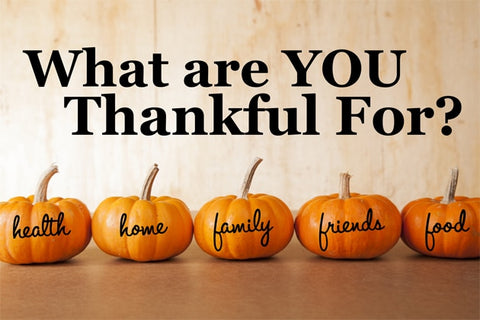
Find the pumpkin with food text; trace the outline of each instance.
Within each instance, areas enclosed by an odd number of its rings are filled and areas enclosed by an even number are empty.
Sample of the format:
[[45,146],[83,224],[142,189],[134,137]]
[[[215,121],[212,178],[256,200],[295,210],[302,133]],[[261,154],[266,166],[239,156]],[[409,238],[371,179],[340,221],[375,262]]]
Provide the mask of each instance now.
[[290,241],[294,231],[292,213],[285,203],[277,197],[266,194],[248,194],[254,172],[262,159],[256,158],[247,172],[240,196],[230,195],[217,197],[204,204],[195,217],[194,225],[196,242],[203,251],[215,257],[234,260],[242,260],[271,257],[284,249]]
[[0,260],[12,264],[29,264],[58,262],[67,260],[81,253],[87,246],[91,238],[91,219],[89,210],[84,203],[77,199],[56,197],[48,200],[46,195],[49,180],[58,170],[57,165],[52,165],[40,180],[35,195],[27,197],[18,196],[0,204]]
[[382,255],[389,251],[398,242],[401,232],[401,218],[399,210],[388,198],[377,194],[369,195],[350,193],[350,174],[342,173],[340,181],[340,192],[337,194],[318,196],[308,201],[300,208],[295,221],[295,229],[297,237],[303,246],[310,251],[323,257],[338,259],[371,259]]
[[403,222],[402,239],[410,248],[424,255],[447,258],[480,258],[480,197],[471,198],[463,196],[455,196],[458,179],[458,168],[451,171],[451,176],[444,197],[422,198],[410,202],[402,209],[402,218]]
[[188,207],[182,200],[167,196],[155,197],[151,195],[152,184],[158,171],[158,167],[155,163],[145,181],[140,197],[135,196],[125,197],[110,197],[102,201],[94,212],[92,223],[92,233],[94,241],[101,250],[110,255],[141,262],[164,260],[181,254],[190,244],[193,237],[193,222]]

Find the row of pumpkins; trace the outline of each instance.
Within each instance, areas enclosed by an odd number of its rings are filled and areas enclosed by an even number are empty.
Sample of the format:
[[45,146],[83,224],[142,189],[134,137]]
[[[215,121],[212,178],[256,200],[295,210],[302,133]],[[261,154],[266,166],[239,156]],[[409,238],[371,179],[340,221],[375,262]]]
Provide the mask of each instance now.
[[92,237],[99,248],[108,254],[137,261],[150,261],[163,260],[180,254],[188,247],[194,236],[200,248],[210,255],[220,258],[242,260],[269,257],[274,255],[286,247],[295,232],[301,244],[310,251],[324,257],[342,259],[368,259],[380,256],[390,250],[400,238],[411,248],[425,255],[455,258],[475,258],[480,256],[480,198],[454,197],[459,170],[454,169],[444,197],[418,199],[407,204],[401,213],[389,199],[380,195],[365,195],[349,192],[349,174],[340,174],[340,193],[315,197],[301,207],[295,219],[286,204],[276,197],[266,194],[249,194],[249,190],[253,175],[262,159],[256,158],[248,170],[239,196],[229,195],[215,198],[203,205],[193,220],[187,206],[179,199],[164,196],[158,197],[151,196],[152,185],[158,170],[157,165],[153,166],[144,184],[141,196],[119,197],[110,197],[101,202],[92,217],[86,206],[78,199],[47,198],[46,193],[49,180],[58,170],[54,165],[41,177],[36,194],[27,198],[16,197],[0,204],[0,260],[14,264],[48,263],[68,260],[83,251]]

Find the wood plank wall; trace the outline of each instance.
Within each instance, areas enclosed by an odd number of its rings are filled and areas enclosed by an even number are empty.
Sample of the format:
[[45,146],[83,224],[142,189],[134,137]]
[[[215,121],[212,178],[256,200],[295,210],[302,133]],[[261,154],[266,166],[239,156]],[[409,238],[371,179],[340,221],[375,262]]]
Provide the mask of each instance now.
[[[59,165],[60,173],[52,179],[48,195],[80,198],[93,210],[107,196],[138,194],[148,169],[155,161],[161,168],[152,194],[179,196],[194,211],[212,197],[238,192],[246,168],[255,155],[264,158],[250,191],[270,193],[282,198],[293,210],[315,195],[336,193],[340,171],[350,171],[352,191],[382,194],[392,199],[399,208],[415,198],[437,196],[443,193],[451,167],[460,167],[459,195],[480,196],[480,108],[479,1],[261,1],[136,1],[0,0],[0,144],[0,200],[33,193],[39,176],[53,161]],[[145,136],[101,135],[105,130],[105,108],[89,107],[89,128],[94,135],[72,135],[77,126],[77,111],[74,103],[64,107],[65,96],[98,96],[114,92],[117,106],[127,106],[134,111],[137,131],[142,121],[141,111],[157,105],[168,111],[168,129],[176,130],[174,108],[200,107],[205,113],[205,129],[211,131],[213,112],[211,93],[223,93],[224,110],[230,107],[245,108],[255,94],[267,93],[271,101],[260,103],[260,107],[276,108],[297,107],[299,128],[305,128],[305,94],[316,94],[316,126],[321,135],[293,135],[275,136],[268,132],[268,116],[259,114],[261,135],[193,135]],[[80,50],[85,47],[95,47],[97,60],[104,59],[113,62],[116,82],[121,74],[120,64],[128,59],[145,62],[146,88],[102,87],[85,87],[85,53],[80,56],[69,85],[62,88],[53,73],[43,88],[37,84],[25,50],[42,50],[42,63],[46,63],[52,50],[58,50],[68,58],[68,50]],[[230,87],[189,88],[184,84],[185,64],[192,60],[203,60],[209,64],[209,82],[217,83],[215,60],[238,60],[241,66],[252,60],[261,60],[268,65],[268,75],[255,74],[257,81],[267,78],[269,83],[259,88],[247,87],[238,71],[229,75]],[[321,69],[326,55],[337,49],[346,49],[358,56],[362,65],[361,77],[354,85],[344,88],[332,86],[325,79]],[[355,117],[352,123],[357,135],[337,135],[341,128],[341,102],[336,98],[345,96],[371,96],[370,108],[364,107],[364,125]],[[380,66],[380,76],[387,81],[396,75],[395,60],[389,50],[406,50],[401,59],[401,75],[397,84],[389,88],[375,87],[368,78],[368,56],[364,50],[385,50]],[[405,116],[404,129],[396,135],[384,136],[375,131],[372,123],[375,112],[384,107],[394,107]],[[294,70],[282,50],[303,50],[302,61],[309,61],[309,50],[322,50],[309,69],[308,77],[311,87],[291,87],[296,78]],[[456,96],[462,103],[462,113],[449,122],[454,132],[447,137],[440,132],[450,105],[441,110],[435,104],[437,99],[446,95]],[[407,135],[411,122],[407,108],[433,107],[434,118],[422,120],[423,135]],[[160,53],[168,63],[163,70],[162,76],[168,87],[153,86],[150,64],[153,53]],[[334,64],[335,75],[339,82],[348,80],[351,68],[345,55],[339,55]],[[246,128],[249,117],[244,113],[236,117],[239,126]],[[281,111],[281,128],[286,127],[286,113]],[[364,104],[356,101],[353,108],[357,113]],[[387,113],[385,128],[393,128]]]

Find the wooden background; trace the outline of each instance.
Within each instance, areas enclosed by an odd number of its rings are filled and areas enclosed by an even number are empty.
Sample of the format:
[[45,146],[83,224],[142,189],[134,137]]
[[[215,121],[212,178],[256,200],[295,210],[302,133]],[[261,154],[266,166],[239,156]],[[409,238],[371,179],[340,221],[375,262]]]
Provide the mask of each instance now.
[[[109,196],[138,194],[148,169],[155,161],[161,168],[152,194],[180,197],[194,211],[212,197],[238,192],[246,168],[254,156],[264,157],[250,191],[274,194],[281,198],[294,210],[315,195],[337,192],[339,172],[348,171],[352,174],[352,189],[357,192],[382,194],[392,199],[399,208],[415,198],[442,195],[451,167],[458,166],[460,170],[458,194],[480,196],[480,150],[479,57],[480,9],[478,1],[158,1],[54,1],[0,0],[0,144],[0,200],[33,193],[40,174],[54,161],[61,171],[52,180],[48,195],[80,198],[93,211],[101,200]],[[77,118],[75,105],[64,108],[64,97],[116,93],[117,105],[131,107],[137,115],[137,125],[141,124],[141,111],[152,105],[166,108],[198,106],[205,110],[206,119],[211,119],[212,111],[211,93],[223,93],[225,107],[246,107],[252,96],[262,91],[272,96],[266,107],[304,107],[303,93],[317,93],[317,128],[322,134],[318,136],[274,136],[268,132],[265,116],[260,125],[267,133],[260,136],[125,136],[105,136],[101,134],[105,129],[104,109],[90,108],[89,123],[93,136],[74,136]],[[119,64],[126,60],[150,61],[154,51],[170,62],[163,73],[169,87],[154,88],[147,66],[146,78],[149,84],[147,88],[84,88],[85,74],[82,56],[69,86],[63,89],[55,78],[49,79],[44,89],[38,86],[24,50],[43,50],[47,59],[52,50],[78,50],[84,47],[96,47],[97,59],[107,59],[116,66],[115,75],[120,76]],[[183,83],[185,62],[198,59],[207,61],[211,68],[210,80],[215,83],[214,60],[238,60],[242,65],[250,60],[263,60],[269,67],[268,84],[261,88],[250,88],[242,83],[239,74],[232,73],[232,88],[187,88]],[[435,116],[422,124],[423,136],[408,136],[409,118],[400,134],[389,137],[380,135],[372,127],[372,117],[375,111],[386,106],[394,106],[407,116],[406,108],[431,106],[435,109]],[[362,62],[362,76],[356,84],[347,88],[336,88],[328,84],[322,76],[321,65],[326,54],[337,49],[347,49],[356,53]],[[392,88],[378,88],[369,83],[366,50],[408,50],[402,57],[400,82]],[[336,96],[371,96],[371,107],[365,109],[365,125],[354,119],[355,136],[340,136],[340,104]],[[308,80],[314,85],[309,88],[292,88],[295,73],[280,50],[324,50],[312,65]],[[462,101],[463,111],[451,124],[454,133],[445,137],[440,131],[445,122],[445,111],[435,107],[435,101],[443,95],[454,95]],[[395,64],[386,54],[381,66],[381,77],[387,80],[395,75]],[[340,79],[349,75],[349,66],[339,58],[334,70]],[[244,116],[238,118],[239,126],[246,126],[248,118]]]

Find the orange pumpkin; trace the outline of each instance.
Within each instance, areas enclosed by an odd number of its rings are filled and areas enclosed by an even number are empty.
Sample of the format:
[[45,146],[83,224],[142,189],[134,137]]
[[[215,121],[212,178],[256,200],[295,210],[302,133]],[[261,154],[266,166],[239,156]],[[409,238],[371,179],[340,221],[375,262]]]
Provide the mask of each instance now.
[[63,199],[58,197],[47,200],[46,196],[49,179],[59,170],[54,164],[46,172],[41,179],[36,192],[34,196],[24,197],[15,197],[6,202],[0,203],[0,260],[12,264],[50,263],[68,260],[83,251],[91,239],[91,219],[89,209],[79,200],[71,198]]
[[180,254],[189,246],[193,237],[193,222],[188,208],[184,202],[179,199],[167,196],[155,197],[151,196],[152,185],[158,170],[158,165],[154,164],[144,184],[140,198],[136,196],[124,197],[110,197],[101,202],[94,213],[92,223],[92,232],[93,238],[98,247],[106,253],[115,256],[137,261],[153,261],[164,260]]
[[295,229],[297,237],[303,246],[312,252],[323,257],[339,259],[368,259],[380,256],[390,250],[398,242],[401,231],[401,217],[399,211],[391,201],[382,195],[364,195],[350,192],[349,182],[350,174],[342,173],[340,180],[340,190],[339,194],[319,196],[307,201],[300,209],[295,220]]
[[451,177],[444,196],[433,198],[422,198],[409,202],[402,210],[403,227],[401,239],[412,249],[422,254],[436,257],[457,258],[475,258],[480,257],[480,198],[470,198],[463,196],[455,196],[456,187],[458,179],[458,169],[452,169]]
[[267,194],[248,194],[254,173],[262,159],[256,158],[250,167],[245,177],[240,196],[230,195],[217,197],[205,203],[196,215],[194,223],[196,241],[201,249],[212,256],[220,258],[242,260],[269,257],[274,255],[284,249],[290,241],[293,234],[293,217],[290,210],[284,202],[278,198]]

